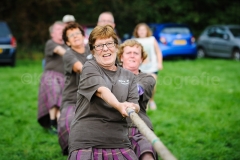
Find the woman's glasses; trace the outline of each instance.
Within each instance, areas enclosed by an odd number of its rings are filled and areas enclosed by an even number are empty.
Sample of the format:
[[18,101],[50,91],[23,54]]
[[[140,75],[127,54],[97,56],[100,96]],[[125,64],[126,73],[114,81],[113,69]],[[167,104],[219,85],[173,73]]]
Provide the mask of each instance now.
[[71,34],[70,35],[69,33],[68,38],[71,38],[75,36],[82,35],[82,33],[80,32],[76,32]]
[[96,51],[99,51],[103,49],[105,44],[107,48],[111,48],[115,46],[115,43],[113,42],[107,42],[109,43],[101,44],[93,46]]

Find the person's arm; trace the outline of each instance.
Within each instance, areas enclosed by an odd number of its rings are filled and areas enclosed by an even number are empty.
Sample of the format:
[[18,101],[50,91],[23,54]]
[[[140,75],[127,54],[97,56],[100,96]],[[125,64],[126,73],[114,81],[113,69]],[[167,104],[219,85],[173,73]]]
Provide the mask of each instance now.
[[139,105],[132,103],[127,102],[121,103],[120,103],[109,89],[105,87],[99,87],[97,90],[96,95],[101,98],[107,103],[111,106],[113,107],[121,113],[123,117],[127,117],[128,115],[127,111],[126,113],[126,108],[130,107],[136,111],[137,112],[139,112],[140,108],[139,109]]
[[162,53],[158,45],[158,43],[156,39],[154,37],[154,47],[158,62],[158,69],[160,70],[164,69],[163,68],[162,60],[163,61]]
[[140,107],[139,104],[138,104],[127,102],[129,107],[135,110],[136,114],[137,113],[140,111]]
[[65,49],[61,46],[56,46],[53,51],[55,53],[61,56],[63,56],[65,54],[66,50],[67,49]]
[[152,96],[154,89],[154,88],[156,84],[156,80],[152,75],[148,75],[146,76],[139,81],[139,85],[142,86],[142,87],[144,91],[142,99],[143,97],[143,101],[148,101]]
[[75,62],[72,69],[73,69],[73,71],[77,73],[81,73],[82,71],[83,64],[79,61]]
[[70,48],[69,50],[67,50],[65,54],[62,56],[64,64],[64,68],[65,72],[67,72],[71,74],[73,73],[71,72],[79,73],[83,72],[82,71],[83,64],[80,62],[74,54],[73,55]]

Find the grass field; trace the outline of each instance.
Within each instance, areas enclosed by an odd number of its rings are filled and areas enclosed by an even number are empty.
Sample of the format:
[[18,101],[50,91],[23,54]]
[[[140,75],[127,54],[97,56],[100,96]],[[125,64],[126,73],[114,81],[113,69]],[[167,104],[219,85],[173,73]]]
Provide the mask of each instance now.
[[[155,132],[161,140],[179,160],[240,160],[240,74],[239,69],[240,63],[230,60],[212,59],[194,60],[193,61],[183,60],[172,60],[164,61],[164,70],[160,72],[157,84],[157,91],[155,98],[158,107],[156,111],[147,111],[154,125]],[[37,102],[38,88],[42,70],[41,65],[41,61],[37,60],[33,61],[29,60],[19,60],[16,67],[0,66],[0,121],[1,125],[0,130],[0,160],[64,160],[68,157],[62,156],[58,143],[57,136],[51,135],[37,124]]]

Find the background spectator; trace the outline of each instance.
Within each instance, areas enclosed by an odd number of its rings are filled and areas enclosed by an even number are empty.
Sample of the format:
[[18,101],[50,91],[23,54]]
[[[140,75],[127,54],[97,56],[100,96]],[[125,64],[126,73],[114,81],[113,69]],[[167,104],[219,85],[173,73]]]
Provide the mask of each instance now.
[[[158,71],[163,69],[163,65],[162,62],[163,58],[162,57],[162,53],[155,38],[155,37],[152,36],[152,32],[148,25],[144,23],[139,23],[134,29],[134,30],[133,34],[137,41],[141,43],[143,45],[144,49],[148,55],[148,56],[141,65],[140,68],[140,69],[142,72],[152,74],[152,76],[156,79],[156,83],[157,81]],[[156,105],[154,101],[154,96],[155,90],[154,88],[152,96],[149,102],[149,105],[150,109],[154,110],[156,109]]]
[[60,115],[59,107],[61,106],[62,96],[62,92],[64,85],[64,71],[63,64],[62,55],[64,55],[66,51],[66,46],[63,42],[62,37],[62,32],[66,24],[60,21],[56,21],[49,29],[51,37],[51,39],[46,42],[45,49],[45,58],[46,62],[43,74],[42,74],[39,91],[38,98],[38,121],[43,127],[48,128],[51,133],[57,134],[57,120]]

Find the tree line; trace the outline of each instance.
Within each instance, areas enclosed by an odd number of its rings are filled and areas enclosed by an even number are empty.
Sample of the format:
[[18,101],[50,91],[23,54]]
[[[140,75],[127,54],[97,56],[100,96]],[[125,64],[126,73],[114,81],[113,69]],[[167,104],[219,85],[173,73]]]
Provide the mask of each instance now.
[[62,20],[62,17],[66,14],[71,14],[75,16],[77,22],[83,25],[94,25],[97,23],[98,15],[104,11],[110,11],[114,14],[116,26],[119,36],[122,37],[124,33],[131,33],[137,23],[143,22],[150,23],[175,22],[188,24],[197,38],[206,26],[214,24],[240,24],[240,2],[235,0],[198,0],[194,1],[188,0],[183,1],[181,0],[107,0],[80,0],[76,1],[72,0],[25,0],[27,1],[19,0],[2,0],[0,7],[0,20],[8,22],[14,35],[17,39],[19,44],[27,46],[34,45],[44,45],[49,36],[48,28],[55,20]]

